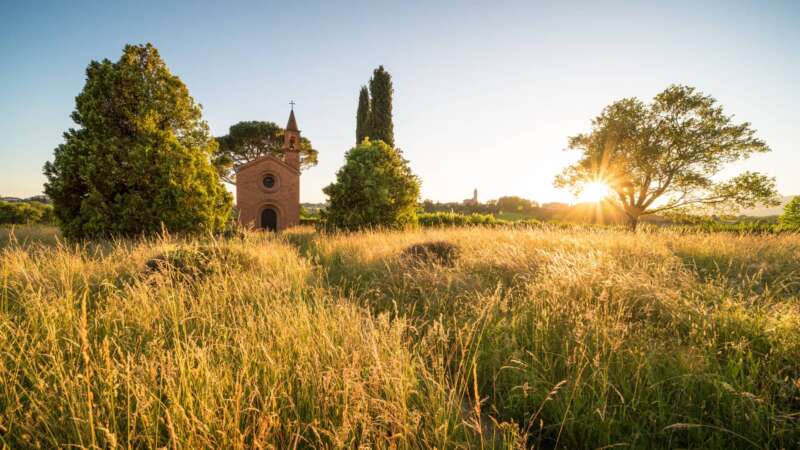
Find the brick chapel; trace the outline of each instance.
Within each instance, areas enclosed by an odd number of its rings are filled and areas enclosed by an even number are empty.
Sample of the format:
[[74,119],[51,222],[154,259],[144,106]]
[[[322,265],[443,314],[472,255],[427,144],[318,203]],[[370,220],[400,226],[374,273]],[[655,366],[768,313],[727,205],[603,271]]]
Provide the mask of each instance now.
[[282,159],[272,155],[262,156],[239,167],[236,172],[236,194],[239,223],[246,227],[276,231],[280,231],[299,224],[300,200],[299,194],[300,186],[300,132],[292,108],[284,134],[283,151],[284,155]]

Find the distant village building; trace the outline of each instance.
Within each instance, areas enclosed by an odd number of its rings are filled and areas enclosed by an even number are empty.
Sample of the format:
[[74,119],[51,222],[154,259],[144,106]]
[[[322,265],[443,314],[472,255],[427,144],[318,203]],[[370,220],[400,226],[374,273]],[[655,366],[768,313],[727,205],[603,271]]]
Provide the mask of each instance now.
[[473,194],[473,198],[463,200],[463,204],[466,206],[475,206],[479,205],[478,195],[478,191],[475,187]]
[[299,154],[300,134],[292,107],[285,131],[283,146],[284,155],[283,159],[270,155],[260,157],[239,167],[236,172],[236,185],[237,207],[239,214],[239,223],[245,227],[279,231],[299,224],[300,202],[300,158]]

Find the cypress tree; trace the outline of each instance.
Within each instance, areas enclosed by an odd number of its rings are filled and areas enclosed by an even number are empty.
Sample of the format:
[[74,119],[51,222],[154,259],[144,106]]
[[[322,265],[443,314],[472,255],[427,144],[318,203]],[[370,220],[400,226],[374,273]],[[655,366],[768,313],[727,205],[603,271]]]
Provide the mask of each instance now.
[[356,136],[356,145],[362,142],[364,138],[369,136],[368,131],[368,127],[370,104],[369,105],[370,100],[368,90],[366,86],[362,86],[359,97],[357,113]]
[[391,147],[394,147],[394,140],[392,114],[392,97],[393,91],[391,79],[391,75],[381,66],[375,70],[369,86],[371,101],[369,113],[368,135],[372,141],[381,140]]

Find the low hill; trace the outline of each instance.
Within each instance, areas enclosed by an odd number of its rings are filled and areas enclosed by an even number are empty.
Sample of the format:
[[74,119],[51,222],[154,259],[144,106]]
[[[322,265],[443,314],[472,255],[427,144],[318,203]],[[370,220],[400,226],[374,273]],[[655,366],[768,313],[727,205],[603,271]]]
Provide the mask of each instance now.
[[753,217],[759,217],[778,216],[782,214],[784,206],[795,196],[791,195],[789,196],[783,196],[782,199],[781,205],[776,207],[758,207],[750,209],[742,210],[740,213],[741,215]]

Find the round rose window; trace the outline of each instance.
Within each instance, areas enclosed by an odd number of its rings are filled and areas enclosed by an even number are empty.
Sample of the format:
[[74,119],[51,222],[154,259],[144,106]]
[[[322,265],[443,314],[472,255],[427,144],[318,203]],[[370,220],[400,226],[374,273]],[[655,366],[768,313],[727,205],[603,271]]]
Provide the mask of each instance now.
[[264,177],[262,181],[265,188],[270,189],[274,188],[276,184],[276,179],[274,175],[270,174],[269,174]]

